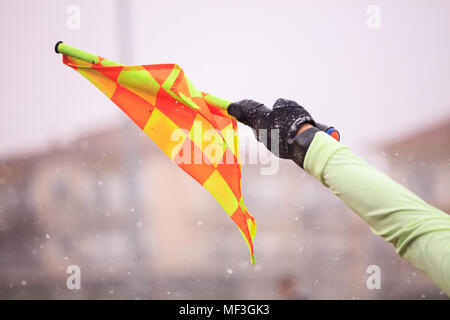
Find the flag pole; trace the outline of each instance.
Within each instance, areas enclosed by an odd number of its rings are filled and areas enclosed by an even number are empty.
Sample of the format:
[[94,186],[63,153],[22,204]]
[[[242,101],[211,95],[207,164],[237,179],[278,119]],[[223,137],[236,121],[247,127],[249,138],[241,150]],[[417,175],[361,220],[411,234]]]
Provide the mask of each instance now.
[[[89,63],[96,64],[100,61],[98,56],[79,49],[66,44],[61,41],[58,41],[55,46],[55,52],[63,54],[83,61]],[[216,107],[222,109],[226,111],[231,102],[221,98],[209,94],[204,97],[205,101],[209,104]],[[124,66],[123,65],[109,60],[103,60],[102,64],[106,61],[108,61],[108,65]]]
[[89,63],[96,64],[99,62],[99,58],[95,55],[76,48],[63,43],[62,41],[58,41],[55,46],[55,53],[59,53],[78,59]]

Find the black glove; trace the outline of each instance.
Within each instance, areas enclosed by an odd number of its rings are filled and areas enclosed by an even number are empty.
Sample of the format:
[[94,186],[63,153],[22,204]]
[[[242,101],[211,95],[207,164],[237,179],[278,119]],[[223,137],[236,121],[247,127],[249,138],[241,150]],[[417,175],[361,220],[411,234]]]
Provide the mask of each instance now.
[[[301,106],[294,101],[279,98],[275,103],[271,110],[263,104],[252,100],[244,100],[230,104],[228,108],[228,113],[239,121],[249,126],[253,129],[257,139],[265,145],[268,149],[281,158],[293,160],[302,167],[306,152],[316,132],[320,130],[326,131],[333,128],[325,126],[316,123],[308,112]],[[314,127],[297,136],[299,128],[306,123],[311,123]],[[272,142],[272,138],[278,139]]]

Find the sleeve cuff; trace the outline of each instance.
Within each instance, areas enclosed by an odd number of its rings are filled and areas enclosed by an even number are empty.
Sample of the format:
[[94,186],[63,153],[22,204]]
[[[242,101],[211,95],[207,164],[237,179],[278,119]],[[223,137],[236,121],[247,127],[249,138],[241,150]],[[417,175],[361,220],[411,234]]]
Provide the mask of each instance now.
[[338,142],[333,138],[324,132],[317,132],[314,137],[309,147],[305,157],[304,164],[304,169],[316,178],[321,181],[321,183],[328,187],[325,182],[323,176],[323,172],[328,162],[333,155],[338,151],[343,149],[347,149],[346,146]]

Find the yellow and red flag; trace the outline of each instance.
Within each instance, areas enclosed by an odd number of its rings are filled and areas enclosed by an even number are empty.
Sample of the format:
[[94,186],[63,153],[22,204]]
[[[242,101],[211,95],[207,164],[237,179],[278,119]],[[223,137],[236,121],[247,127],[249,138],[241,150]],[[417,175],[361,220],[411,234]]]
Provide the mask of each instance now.
[[229,102],[197,90],[177,64],[168,64],[125,66],[59,43],[55,49],[63,54],[63,63],[73,68],[90,81],[119,107],[151,138],[166,155],[210,192],[239,228],[250,250],[251,261],[254,265],[253,242],[256,230],[255,220],[248,212],[244,204],[241,192],[241,170],[238,141],[238,129],[236,120],[229,116],[226,110]]

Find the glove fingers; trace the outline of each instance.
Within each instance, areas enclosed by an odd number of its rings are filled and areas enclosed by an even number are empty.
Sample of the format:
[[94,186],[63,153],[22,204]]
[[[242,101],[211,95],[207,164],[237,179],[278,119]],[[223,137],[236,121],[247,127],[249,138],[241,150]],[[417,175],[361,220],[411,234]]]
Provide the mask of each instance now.
[[255,129],[259,129],[255,127],[257,126],[258,120],[265,116],[270,110],[263,104],[259,102],[252,100],[245,99],[237,102],[231,103],[227,109],[228,114],[234,117],[239,121]]
[[278,99],[277,99],[273,106],[274,111],[276,109],[278,109],[283,107],[294,106],[298,106],[300,105],[296,102],[291,100],[280,98]]

